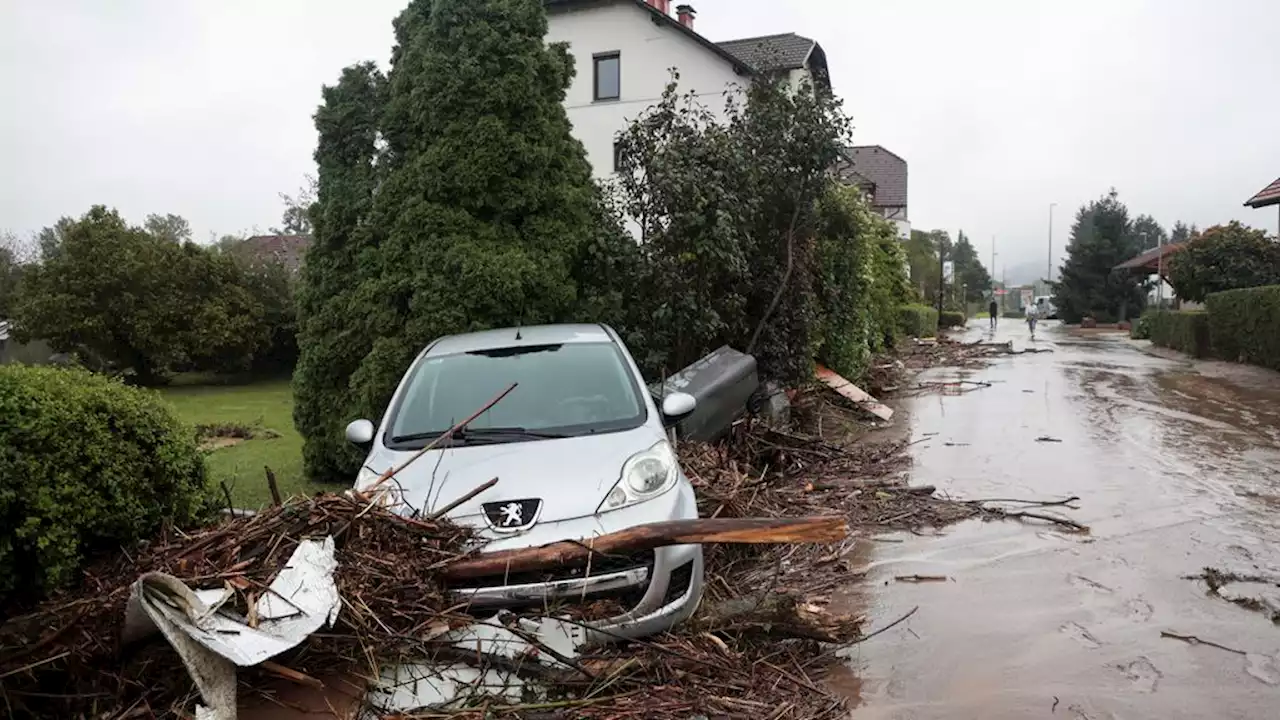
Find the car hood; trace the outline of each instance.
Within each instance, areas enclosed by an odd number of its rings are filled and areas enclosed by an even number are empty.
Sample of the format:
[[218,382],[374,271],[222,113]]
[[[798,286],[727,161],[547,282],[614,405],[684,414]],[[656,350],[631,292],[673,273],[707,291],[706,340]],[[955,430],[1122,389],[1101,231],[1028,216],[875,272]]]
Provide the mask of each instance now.
[[[450,511],[447,517],[469,525],[484,525],[482,504],[536,498],[543,500],[540,522],[572,519],[592,515],[619,478],[625,460],[666,438],[659,429],[646,425],[632,430],[575,437],[444,448],[426,453],[394,477],[406,504],[418,513],[429,514],[452,503],[494,477],[499,482]],[[366,466],[379,473],[405,462],[416,452],[379,448],[366,461]]]

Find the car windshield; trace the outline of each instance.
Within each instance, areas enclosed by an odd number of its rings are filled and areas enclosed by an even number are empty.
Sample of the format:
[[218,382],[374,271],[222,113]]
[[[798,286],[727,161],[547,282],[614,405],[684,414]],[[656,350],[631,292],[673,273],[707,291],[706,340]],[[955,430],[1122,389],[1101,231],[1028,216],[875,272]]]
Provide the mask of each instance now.
[[511,442],[630,429],[642,425],[647,415],[638,384],[618,347],[612,343],[573,343],[507,348],[425,357],[418,363],[394,409],[386,442],[394,448],[419,447],[469,416],[514,382],[516,389],[468,425],[467,431],[456,443]]

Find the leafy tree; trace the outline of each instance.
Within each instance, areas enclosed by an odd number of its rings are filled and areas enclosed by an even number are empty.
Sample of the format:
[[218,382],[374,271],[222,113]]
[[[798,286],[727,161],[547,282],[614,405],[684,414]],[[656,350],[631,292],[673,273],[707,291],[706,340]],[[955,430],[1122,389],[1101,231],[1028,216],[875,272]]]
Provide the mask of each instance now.
[[192,235],[190,225],[186,219],[174,214],[160,215],[152,214],[147,216],[144,225],[145,230],[154,237],[174,243],[190,242]]
[[982,302],[991,287],[991,278],[987,270],[982,264],[975,249],[966,235],[960,231],[957,241],[947,257],[954,262],[954,283],[959,287],[964,288],[966,303]]
[[116,211],[97,205],[79,220],[59,224],[57,232],[46,235],[45,260],[25,272],[13,313],[20,340],[46,339],[56,351],[78,353],[93,367],[133,372],[136,380],[146,385],[161,382],[170,370],[186,367],[242,368],[265,341],[261,307],[255,302],[237,262],[191,243],[179,244],[128,225]]
[[682,367],[720,344],[729,343],[756,355],[764,375],[796,383],[810,376],[813,323],[817,203],[827,189],[827,171],[837,159],[849,126],[837,100],[825,90],[805,85],[795,89],[774,77],[759,77],[740,95],[731,95],[727,102],[728,122],[721,123],[692,96],[679,94],[677,74],[659,102],[617,137],[622,168],[617,187],[627,219],[640,229],[640,248],[654,287],[636,301],[645,306],[636,322],[651,333],[650,342],[639,349],[649,371]]
[[56,255],[67,232],[75,221],[71,217],[62,217],[52,226],[43,228],[37,235],[36,242],[39,249],[40,260],[46,260]]
[[36,260],[32,244],[23,242],[16,234],[10,231],[2,231],[0,235],[0,320],[8,319],[11,312],[21,278],[26,267]]
[[912,289],[918,294],[917,300],[926,301],[936,297],[939,270],[938,245],[932,233],[913,229],[910,238],[903,243],[910,269],[910,281]]
[[1169,258],[1169,280],[1180,298],[1195,302],[1203,302],[1208,295],[1215,292],[1268,285],[1280,284],[1280,246],[1270,240],[1265,231],[1248,227],[1235,220],[1225,225],[1212,226],[1189,241],[1188,245]]
[[1128,273],[1114,270],[1115,266],[1133,257],[1141,251],[1139,238],[1134,234],[1127,208],[1118,198],[1118,193],[1114,190],[1079,209],[1072,227],[1067,249],[1068,256],[1061,269],[1060,280],[1055,287],[1054,304],[1065,322],[1075,323],[1090,315],[1103,323],[1138,315],[1145,304],[1145,286],[1143,281]]
[[1176,244],[1188,241],[1193,237],[1199,234],[1198,228],[1193,224],[1189,226],[1181,221],[1177,221],[1172,228],[1169,239],[1170,244]]
[[[572,272],[580,249],[595,233],[596,193],[583,147],[574,139],[562,103],[574,69],[564,44],[546,45],[547,19],[539,0],[415,0],[398,18],[392,69],[383,84],[372,68],[348,70],[317,115],[319,180],[315,248],[309,253],[302,309],[303,352],[295,382],[297,400],[295,419],[306,440],[305,457],[311,476],[345,476],[357,469],[350,452],[341,448],[343,423],[354,417],[380,415],[405,368],[427,342],[442,335],[496,326],[560,321],[571,315],[577,298]],[[338,270],[351,259],[354,273]]]
[[1150,250],[1169,242],[1169,237],[1165,230],[1151,216],[1143,214],[1134,221],[1132,230],[1138,248],[1142,251]]
[[285,207],[282,215],[281,226],[271,228],[272,233],[278,235],[311,235],[313,231],[313,225],[310,216],[311,207],[315,204],[318,186],[318,181],[316,177],[309,175],[305,177],[305,184],[294,197],[284,193],[278,194]]

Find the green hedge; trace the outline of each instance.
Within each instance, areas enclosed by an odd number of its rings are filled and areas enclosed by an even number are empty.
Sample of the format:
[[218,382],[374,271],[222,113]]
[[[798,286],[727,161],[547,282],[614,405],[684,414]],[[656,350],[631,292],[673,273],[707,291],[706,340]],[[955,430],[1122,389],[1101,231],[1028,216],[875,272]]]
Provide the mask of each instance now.
[[918,338],[935,336],[939,318],[938,311],[932,307],[916,304],[900,306],[898,312],[899,328],[904,336]]
[[165,523],[188,525],[206,515],[214,506],[193,429],[182,424],[155,392],[133,388],[83,370],[0,365],[0,518],[0,606],[37,600],[41,595],[74,582],[85,559],[96,551],[113,549],[153,535]]
[[1150,338],[1154,344],[1184,352],[1195,357],[1206,357],[1209,353],[1209,313],[1198,311],[1155,311],[1146,314],[1143,318],[1146,322]]
[[1244,362],[1280,370],[1280,286],[1259,287],[1226,291],[1208,295],[1206,301],[1208,311],[1210,344],[1214,355],[1225,360]]
[[946,310],[941,313],[938,325],[942,328],[955,328],[964,327],[967,321],[963,312]]

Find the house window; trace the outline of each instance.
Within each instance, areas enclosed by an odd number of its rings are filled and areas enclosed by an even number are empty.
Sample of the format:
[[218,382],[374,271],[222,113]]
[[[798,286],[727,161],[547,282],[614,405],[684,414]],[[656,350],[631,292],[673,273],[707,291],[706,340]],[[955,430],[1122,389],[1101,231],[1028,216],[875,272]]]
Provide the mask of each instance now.
[[623,159],[622,144],[616,140],[613,145],[613,168],[614,172],[621,172],[623,169]]
[[594,101],[615,100],[620,99],[620,53],[614,52],[594,56]]

